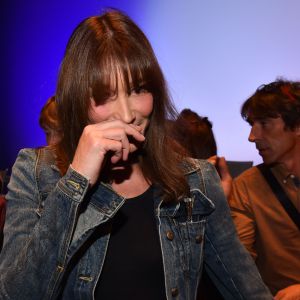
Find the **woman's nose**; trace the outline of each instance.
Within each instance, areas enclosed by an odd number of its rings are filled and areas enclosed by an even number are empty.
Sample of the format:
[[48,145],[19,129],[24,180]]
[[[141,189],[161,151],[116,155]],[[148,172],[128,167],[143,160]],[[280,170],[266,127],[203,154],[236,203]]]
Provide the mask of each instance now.
[[130,100],[128,95],[123,95],[119,97],[118,106],[118,114],[121,120],[126,123],[129,124],[133,123],[133,122],[135,119],[135,115],[134,111],[131,106]]

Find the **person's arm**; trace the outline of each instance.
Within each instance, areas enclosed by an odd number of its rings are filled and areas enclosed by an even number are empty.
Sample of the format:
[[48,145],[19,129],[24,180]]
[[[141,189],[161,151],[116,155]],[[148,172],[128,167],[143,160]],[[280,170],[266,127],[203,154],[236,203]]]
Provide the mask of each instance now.
[[235,224],[239,238],[244,246],[245,246],[255,260],[257,253],[255,247],[254,248],[256,233],[256,227],[254,215],[252,210],[251,203],[249,197],[249,192],[246,185],[243,181],[239,179],[234,179],[232,186],[232,190],[228,201],[231,211],[231,215]]
[[51,299],[55,286],[65,272],[65,268],[69,258],[67,252],[77,219],[79,203],[83,200],[88,187],[88,180],[71,169],[60,179],[45,201],[42,211],[40,209],[40,196],[38,192],[35,172],[37,157],[34,150],[22,150],[19,154],[13,169],[7,197],[7,214],[4,232],[4,244],[0,259],[0,299],[22,299],[26,300],[43,299]]
[[300,284],[296,284],[287,287],[277,292],[277,293],[274,298],[274,300],[299,300],[300,298]]
[[230,214],[230,210],[223,192],[220,185],[220,181],[216,172],[212,166],[208,164],[203,169],[203,177],[205,181],[206,191],[207,197],[212,200],[215,205],[215,210],[212,214],[208,216],[206,228],[204,250],[204,261],[205,267],[209,275],[225,299],[251,299],[255,300],[266,299],[272,299],[272,296],[268,289],[263,282],[253,260],[245,248],[240,242]]
[[214,165],[216,168],[220,177],[221,183],[224,193],[226,197],[229,197],[232,187],[232,178],[230,174],[229,169],[227,165],[226,161],[224,157],[219,157],[216,155],[215,155],[208,158],[207,161]]

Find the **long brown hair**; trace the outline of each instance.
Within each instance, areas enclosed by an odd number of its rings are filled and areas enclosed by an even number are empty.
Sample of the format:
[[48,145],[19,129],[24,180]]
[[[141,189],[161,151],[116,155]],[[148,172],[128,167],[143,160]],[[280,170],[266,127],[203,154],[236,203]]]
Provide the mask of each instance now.
[[166,199],[177,199],[184,194],[188,194],[188,186],[180,166],[180,158],[172,149],[171,143],[166,136],[166,119],[174,117],[176,113],[169,96],[165,80],[152,48],[147,38],[137,25],[126,15],[118,11],[113,10],[107,12],[100,16],[89,17],[79,24],[69,40],[61,67],[56,94],[59,115],[63,130],[63,137],[57,149],[58,164],[63,174],[72,160],[80,137],[85,126],[90,123],[89,117],[90,97],[94,98],[97,104],[101,104],[111,93],[112,89],[117,90],[117,75],[121,75],[128,93],[133,90],[145,89],[153,95],[153,109],[150,119],[150,123],[146,133],[146,139],[141,160],[141,164],[144,175],[152,182],[160,185],[163,190]]

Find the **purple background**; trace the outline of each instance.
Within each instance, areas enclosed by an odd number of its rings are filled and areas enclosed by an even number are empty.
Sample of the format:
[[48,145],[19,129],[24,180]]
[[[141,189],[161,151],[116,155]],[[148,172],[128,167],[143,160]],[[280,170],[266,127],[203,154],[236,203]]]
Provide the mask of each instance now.
[[83,18],[101,13],[104,7],[114,7],[123,10],[137,22],[149,38],[168,81],[173,98],[178,110],[188,106],[200,114],[208,116],[213,123],[220,155],[232,160],[252,160],[256,163],[261,162],[253,146],[247,142],[249,128],[239,115],[240,106],[247,97],[251,95],[260,84],[269,82],[280,76],[295,80],[300,80],[300,41],[299,37],[300,23],[300,2],[296,0],[255,0],[248,2],[238,0],[218,1],[182,1],[162,0],[137,1],[55,0],[48,1],[36,0],[2,0],[0,5],[1,29],[1,71],[0,86],[1,90],[0,123],[1,140],[0,149],[0,169],[11,167],[20,148],[35,147],[45,144],[45,137],[38,124],[39,113],[45,101],[55,93],[56,80],[60,64],[68,38],[75,27]]

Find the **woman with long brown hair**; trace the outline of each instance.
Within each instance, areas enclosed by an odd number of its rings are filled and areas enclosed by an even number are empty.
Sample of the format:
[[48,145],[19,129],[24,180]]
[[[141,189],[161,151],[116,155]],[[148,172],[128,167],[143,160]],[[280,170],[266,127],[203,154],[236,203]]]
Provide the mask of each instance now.
[[21,150],[14,166],[7,196],[7,219],[4,232],[5,237],[0,266],[0,299],[156,299],[196,299],[198,282],[204,265],[225,299],[271,299],[270,294],[262,282],[250,257],[238,241],[217,173],[211,165],[205,162],[182,157],[175,152],[165,133],[166,119],[174,116],[174,110],[169,98],[164,78],[152,49],[145,35],[129,17],[118,11],[109,11],[100,16],[88,18],[78,25],[70,38],[61,67],[56,94],[57,109],[62,131],[62,140],[57,144],[46,148]]

